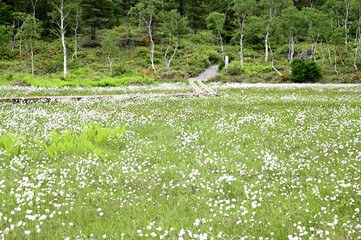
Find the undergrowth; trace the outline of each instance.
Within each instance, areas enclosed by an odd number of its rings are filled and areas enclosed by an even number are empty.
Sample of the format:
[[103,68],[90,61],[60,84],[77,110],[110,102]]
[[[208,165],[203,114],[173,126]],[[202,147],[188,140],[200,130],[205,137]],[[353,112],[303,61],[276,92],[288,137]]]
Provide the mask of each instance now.
[[78,134],[68,130],[60,132],[54,130],[50,133],[46,135],[45,140],[39,136],[35,136],[36,142],[34,143],[38,148],[30,147],[26,147],[26,139],[22,139],[18,136],[10,135],[0,135],[0,147],[8,153],[12,155],[27,154],[31,156],[34,156],[42,152],[50,159],[58,159],[67,155],[73,155],[75,154],[80,155],[86,153],[95,154],[99,156],[104,155],[104,149],[111,147],[120,148],[119,143],[124,134],[124,127],[117,127],[113,128],[103,127],[99,124],[91,123],[83,126],[82,131]]

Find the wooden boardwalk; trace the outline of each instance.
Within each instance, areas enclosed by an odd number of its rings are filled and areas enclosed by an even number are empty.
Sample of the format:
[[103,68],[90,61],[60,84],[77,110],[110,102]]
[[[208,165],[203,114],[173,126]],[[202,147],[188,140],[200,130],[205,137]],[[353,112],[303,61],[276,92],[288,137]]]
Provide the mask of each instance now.
[[217,93],[201,82],[208,79],[213,76],[217,74],[218,68],[212,67],[207,69],[199,77],[189,79],[189,84],[193,91],[193,93],[184,93],[162,94],[140,94],[128,95],[124,94],[120,95],[100,95],[78,96],[49,96],[35,97],[37,96],[31,97],[18,97],[0,98],[0,102],[14,102],[16,103],[32,101],[49,101],[68,100],[66,99],[72,100],[95,99],[125,99],[123,100],[132,99],[146,98],[163,97],[169,97],[182,98],[189,97],[210,96],[214,96],[218,95]]

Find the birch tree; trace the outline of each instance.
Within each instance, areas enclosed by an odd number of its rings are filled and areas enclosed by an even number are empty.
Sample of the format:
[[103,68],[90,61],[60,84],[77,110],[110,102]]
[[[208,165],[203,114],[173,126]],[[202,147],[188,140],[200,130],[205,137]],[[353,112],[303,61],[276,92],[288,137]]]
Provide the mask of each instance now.
[[30,48],[31,60],[31,69],[32,77],[36,76],[35,75],[34,58],[34,46],[35,40],[39,39],[41,30],[39,21],[31,15],[27,15],[25,19],[25,21],[20,33],[25,41],[26,45]]
[[356,1],[356,0],[351,3],[351,11],[354,19],[356,19],[355,24],[355,30],[356,28],[355,35],[355,40],[356,46],[354,55],[354,59],[353,64],[356,71],[358,71],[357,60],[360,50],[361,38],[361,4],[358,3],[360,2]]
[[69,24],[66,20],[72,12],[75,6],[72,0],[50,0],[49,2],[51,3],[55,10],[51,13],[49,13],[55,23],[58,27],[59,28],[55,31],[52,32],[59,37],[61,39],[63,51],[63,77],[66,78],[67,72],[67,51],[65,35],[66,33],[66,29],[68,28]]
[[317,9],[313,8],[305,8],[301,10],[305,18],[307,27],[307,34],[309,39],[312,44],[312,54],[311,58],[313,57],[315,62],[316,62],[316,58],[315,54],[317,50],[317,44],[322,36],[323,28],[325,28],[329,26],[327,23],[327,16],[318,11]]
[[74,32],[74,52],[72,56],[72,60],[73,62],[74,56],[76,60],[78,57],[77,55],[78,51],[78,35],[80,24],[82,20],[82,9],[79,1],[75,1],[74,6],[74,13],[72,16],[73,19],[72,20],[70,25]]
[[212,30],[215,35],[220,39],[220,43],[222,55],[222,60],[225,61],[224,51],[222,34],[224,30],[225,16],[225,14],[216,12],[213,12],[209,14],[210,15],[206,18],[207,26],[208,28]]
[[[181,16],[176,10],[173,10],[169,12],[163,12],[160,14],[160,18],[162,21],[162,29],[164,32],[168,37],[168,45],[166,48],[163,58],[166,67],[169,68],[172,61],[178,49],[179,43],[179,38],[190,31],[188,27],[188,22],[187,18]],[[174,50],[172,55],[171,55],[169,59],[168,60],[168,55],[171,48],[175,43],[175,45]]]
[[155,46],[153,38],[153,23],[159,8],[160,8],[161,4],[162,3],[158,0],[140,0],[129,12],[129,14],[133,14],[135,13],[139,14],[140,19],[146,24],[147,30],[149,35],[150,43],[150,55],[151,65],[154,72],[155,73],[157,72],[156,68],[154,64],[154,50]]
[[278,29],[287,37],[288,41],[289,50],[288,55],[288,59],[291,64],[292,62],[294,57],[295,51],[295,43],[297,40],[297,38],[300,33],[305,22],[304,15],[293,6],[292,6],[288,8],[284,10],[283,9],[281,16],[277,19],[279,19],[278,24],[279,24]]
[[110,73],[112,76],[112,66],[114,62],[114,55],[118,53],[119,51],[119,49],[116,43],[119,38],[119,37],[114,31],[110,31],[108,35],[103,39],[103,43],[102,44],[104,49],[108,52],[107,59],[109,66]]
[[269,61],[268,60],[269,55],[268,50],[269,52],[269,46],[270,28],[276,16],[278,16],[283,8],[287,7],[291,5],[292,5],[292,1],[288,0],[260,0],[260,3],[266,13],[265,15],[267,18],[265,21],[265,28],[266,32],[265,41],[265,62]]
[[27,14],[20,12],[15,12],[13,15],[14,20],[13,21],[13,28],[14,32],[13,37],[11,41],[12,45],[12,50],[13,52],[16,48],[16,42],[19,37],[19,53],[21,56],[22,52],[22,30],[24,26],[24,25],[29,18],[27,18]]
[[256,10],[257,2],[254,0],[247,0],[243,1],[239,0],[233,0],[231,4],[232,9],[235,13],[236,19],[234,22],[238,29],[239,33],[240,55],[241,63],[241,67],[243,70],[244,66],[243,53],[244,39],[246,32],[246,28],[245,28],[248,18],[253,15],[255,10]]

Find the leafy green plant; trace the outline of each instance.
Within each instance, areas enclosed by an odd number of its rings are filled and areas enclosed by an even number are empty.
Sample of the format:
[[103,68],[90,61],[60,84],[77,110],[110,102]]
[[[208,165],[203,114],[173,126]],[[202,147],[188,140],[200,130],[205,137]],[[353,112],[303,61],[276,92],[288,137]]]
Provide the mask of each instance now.
[[38,143],[44,149],[47,156],[51,159],[55,159],[67,155],[71,155],[76,153],[81,154],[85,152],[92,153],[96,150],[101,151],[100,149],[108,145],[112,146],[117,144],[123,136],[124,132],[124,127],[119,128],[119,127],[112,128],[102,127],[100,124],[90,123],[83,126],[82,132],[79,134],[75,134],[71,131],[67,130],[61,133],[54,131],[48,135],[48,141]]
[[314,62],[307,61],[303,59],[294,59],[292,63],[291,64],[291,74],[290,78],[292,81],[300,83],[305,82],[314,82],[322,77],[322,75],[320,67]]
[[20,152],[20,144],[16,144],[20,142],[20,138],[18,136],[10,135],[0,135],[0,148],[4,149],[8,154],[14,155],[18,155]]
[[244,73],[244,69],[241,68],[240,62],[234,62],[228,66],[228,74],[233,75],[231,76],[242,75],[240,74]]

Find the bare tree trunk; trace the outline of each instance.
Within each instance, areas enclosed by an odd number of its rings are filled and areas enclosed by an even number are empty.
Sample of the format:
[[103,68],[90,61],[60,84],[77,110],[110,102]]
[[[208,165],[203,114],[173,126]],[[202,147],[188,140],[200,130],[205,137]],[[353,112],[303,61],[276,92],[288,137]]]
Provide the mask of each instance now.
[[33,46],[32,39],[31,41],[31,55],[32,69],[32,77],[34,77],[35,76],[34,71],[34,59]]
[[329,59],[331,66],[332,64],[332,60],[331,53],[329,45],[329,42],[327,38],[326,39],[327,47]]
[[265,50],[266,48],[265,57],[265,62],[269,61],[268,60],[268,54],[269,56],[268,52],[269,46],[268,48],[269,43],[268,45],[269,39],[269,33],[270,35],[269,30],[270,26],[273,20],[272,6],[271,8],[270,6],[270,14],[269,12],[270,16],[270,21],[268,25],[266,27],[266,32],[267,30],[265,41]]
[[348,52],[348,29],[347,25],[349,17],[350,2],[349,4],[347,1],[348,0],[345,0],[345,4],[346,14],[344,25],[345,31],[345,36],[346,56],[347,58]]
[[312,56],[313,54],[314,62],[317,62],[316,59],[317,43],[317,39],[314,44],[313,51]]
[[19,55],[23,54],[22,53],[22,38],[20,34],[19,48]]
[[221,34],[219,34],[220,39],[220,43],[221,47],[222,57],[223,61],[225,61],[224,50],[223,44],[223,40]]
[[240,53],[241,65],[241,69],[245,68],[244,67],[244,63],[243,54],[244,56],[243,51],[243,41],[244,35],[242,32],[240,40]]
[[58,12],[59,12],[60,16],[60,25],[58,22],[58,25],[60,29],[60,35],[57,36],[60,37],[60,38],[62,42],[63,52],[63,77],[66,78],[67,72],[67,53],[65,36],[66,30],[65,32],[67,25],[66,27],[64,20],[68,17],[69,13],[69,12],[65,14],[64,11],[64,0],[61,0],[60,2],[60,6],[59,6],[52,1],[51,2]]
[[127,39],[131,38],[130,37],[129,23],[129,14],[127,14],[127,19],[126,17],[127,23]]
[[334,50],[334,65],[336,74],[339,75],[338,71],[337,70],[337,53],[336,49],[337,50],[335,45]]
[[112,75],[112,65],[114,60],[110,58],[111,53],[109,53],[108,55],[108,59],[107,57],[109,63],[109,67],[111,75]]
[[169,61],[168,62],[165,58],[166,67],[169,68],[172,60],[173,60],[174,57],[178,48],[178,42],[176,43],[176,47],[174,51],[174,52]]
[[357,42],[357,45],[354,56],[354,66],[356,71],[358,71],[357,62],[357,56],[360,49],[361,38],[360,33],[360,27],[361,29],[360,25],[357,30],[359,38]]
[[[16,34],[14,34],[12,40],[11,41],[12,47],[12,51],[14,51],[16,47],[15,43],[16,41]],[[14,20],[13,22],[13,26],[12,24],[13,32],[15,32],[15,29],[16,25]]]
[[139,9],[139,15],[138,13],[139,21],[139,27],[137,28],[141,29],[141,25],[142,21],[141,18],[142,20],[141,12]]
[[154,65],[154,43],[152,33],[152,16],[150,16],[150,21],[148,23],[148,28],[150,40],[151,46],[150,54],[150,58],[153,70],[154,70],[154,73],[158,72],[157,71]]
[[72,57],[72,62],[73,60],[75,55],[76,60],[77,58],[77,38],[79,23],[79,13],[77,13],[76,18],[76,25],[74,29],[74,53]]
[[67,52],[66,48],[65,35],[65,31],[63,31],[61,35],[62,44],[63,48],[63,66],[64,64],[63,69],[64,73],[63,74],[64,78],[66,78],[67,72]]
[[299,48],[299,42],[297,41],[296,45],[297,53],[297,57],[301,56],[300,55]]
[[325,58],[323,44],[321,40],[321,51],[323,66],[324,69],[325,67]]
[[289,48],[288,59],[290,63],[292,63],[294,56],[295,49],[294,44],[294,37],[291,35],[290,34],[289,41]]
[[[63,74],[64,78],[66,78],[67,72],[67,52],[65,39],[65,35],[64,20],[65,19],[64,16],[63,11],[61,11],[61,22],[60,26],[61,32],[61,38],[63,49]],[[63,8],[63,1],[62,3],[62,10]]]
[[268,60],[268,47],[269,49],[268,43],[269,39],[268,41],[269,37],[269,32],[267,29],[267,32],[265,40],[265,62],[269,61]]
[[175,55],[178,48],[178,41],[176,42],[176,46],[174,52],[169,61],[167,60],[167,56],[170,48],[172,44],[172,33],[170,33],[169,37],[169,41],[168,46],[165,53],[163,58],[164,60],[165,65],[168,69],[170,66],[171,62],[173,59]]
[[274,63],[274,57],[273,52],[271,48],[271,46],[269,43],[269,49],[271,54],[272,60],[272,68],[281,76],[282,76],[281,72],[280,72],[275,68]]

